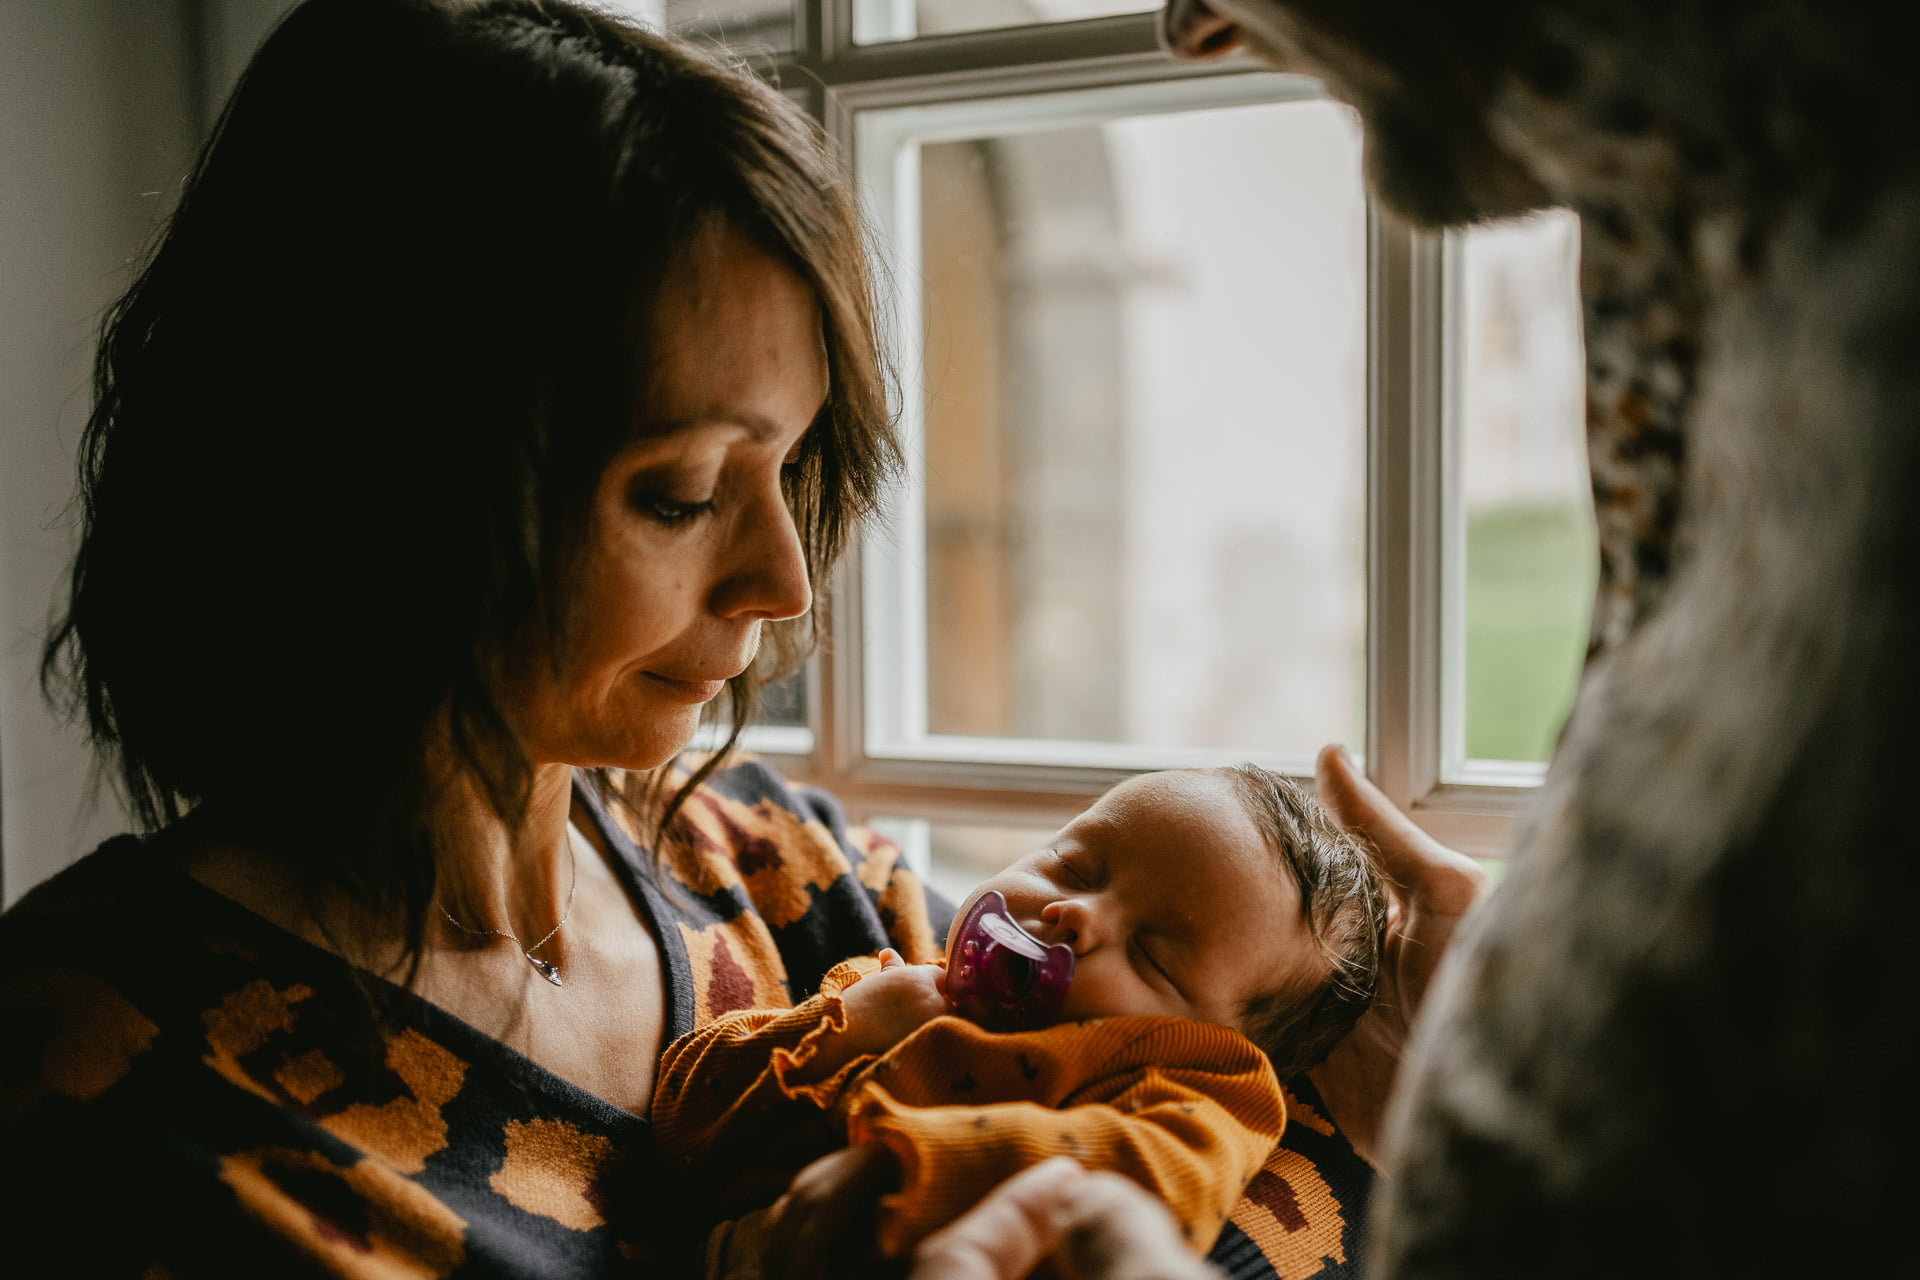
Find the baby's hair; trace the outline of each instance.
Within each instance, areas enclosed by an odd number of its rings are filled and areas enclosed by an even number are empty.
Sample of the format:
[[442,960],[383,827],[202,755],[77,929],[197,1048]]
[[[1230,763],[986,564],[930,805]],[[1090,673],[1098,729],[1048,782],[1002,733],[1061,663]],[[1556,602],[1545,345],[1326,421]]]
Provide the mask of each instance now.
[[1242,1011],[1240,1031],[1269,1057],[1280,1079],[1287,1080],[1321,1063],[1370,1005],[1377,988],[1387,916],[1387,900],[1376,852],[1364,841],[1341,828],[1304,789],[1287,778],[1249,763],[1218,769],[1237,789],[1252,818],[1300,887],[1302,915],[1326,962],[1325,975],[1305,982],[1295,979],[1250,1000]]

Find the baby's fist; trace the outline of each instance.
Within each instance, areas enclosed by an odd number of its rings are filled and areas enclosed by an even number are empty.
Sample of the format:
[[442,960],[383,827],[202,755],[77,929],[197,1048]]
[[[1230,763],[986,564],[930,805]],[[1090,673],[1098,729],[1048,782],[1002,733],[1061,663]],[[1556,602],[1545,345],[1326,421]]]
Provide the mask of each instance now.
[[881,970],[859,980],[841,995],[847,1022],[845,1036],[861,1053],[882,1054],[933,1018],[951,1011],[944,993],[944,969],[936,964],[909,964],[891,947],[880,952]]

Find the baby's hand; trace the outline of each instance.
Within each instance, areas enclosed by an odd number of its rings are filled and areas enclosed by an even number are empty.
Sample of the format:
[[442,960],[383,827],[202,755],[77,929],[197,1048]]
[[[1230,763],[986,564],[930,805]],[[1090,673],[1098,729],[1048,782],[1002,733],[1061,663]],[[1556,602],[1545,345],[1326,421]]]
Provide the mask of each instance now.
[[841,993],[841,1007],[846,1020],[844,1029],[825,1037],[807,1063],[787,1072],[789,1084],[809,1084],[830,1077],[850,1061],[864,1054],[881,1055],[932,1018],[950,1011],[945,996],[945,970],[936,964],[910,965],[890,947],[880,953],[882,969],[855,982]]
[[840,999],[848,1022],[842,1038],[853,1054],[883,1054],[931,1019],[951,1011],[945,995],[945,968],[935,964],[910,965],[892,948],[880,951],[882,969],[847,988]]

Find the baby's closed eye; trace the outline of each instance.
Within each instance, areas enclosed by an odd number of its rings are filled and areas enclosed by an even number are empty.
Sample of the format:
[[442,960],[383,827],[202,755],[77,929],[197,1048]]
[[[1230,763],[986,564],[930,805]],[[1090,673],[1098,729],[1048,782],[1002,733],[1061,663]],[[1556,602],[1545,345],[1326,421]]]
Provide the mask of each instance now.
[[1129,938],[1129,949],[1137,958],[1136,963],[1148,979],[1169,989],[1183,1000],[1188,999],[1181,985],[1174,977],[1169,967],[1148,941],[1135,934]]
[[1089,889],[1093,887],[1093,881],[1088,871],[1071,858],[1057,850],[1052,850],[1054,868],[1060,879],[1075,887]]

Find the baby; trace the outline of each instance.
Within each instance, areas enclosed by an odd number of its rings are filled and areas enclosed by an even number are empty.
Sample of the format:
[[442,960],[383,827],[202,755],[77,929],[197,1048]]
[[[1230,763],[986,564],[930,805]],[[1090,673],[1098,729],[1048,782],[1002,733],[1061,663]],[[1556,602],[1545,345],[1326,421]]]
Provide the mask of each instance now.
[[[754,1207],[736,1190],[758,1165],[763,1206],[770,1159],[782,1186],[798,1158],[846,1142],[839,1159],[882,1168],[889,1186],[877,1228],[882,1255],[897,1258],[1015,1172],[1058,1153],[1129,1175],[1166,1199],[1196,1250],[1204,1252],[1279,1137],[1286,1115],[1279,1083],[1319,1063],[1367,1007],[1375,988],[1387,898],[1373,857],[1289,779],[1247,766],[1143,774],[1114,787],[1041,848],[979,886],[958,912],[945,963],[909,965],[892,951],[835,966],[815,996],[793,1009],[737,1011],[675,1042],[664,1055],[653,1110],[656,1141],[723,1194],[723,1215]],[[758,1232],[723,1227],[709,1244],[709,1274],[752,1274]],[[1023,956],[1035,957],[1008,988],[979,982],[981,960],[1019,967]],[[821,1212],[802,1198],[782,1212]]]

